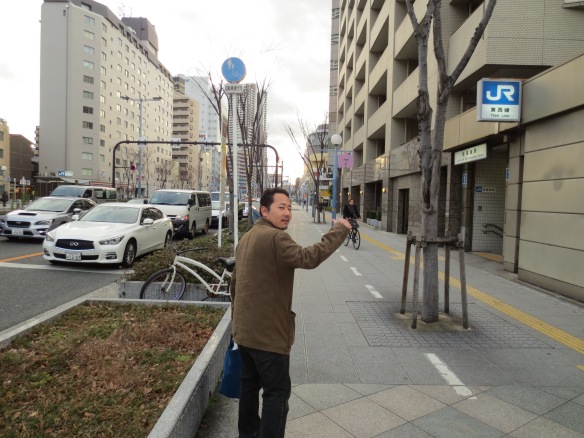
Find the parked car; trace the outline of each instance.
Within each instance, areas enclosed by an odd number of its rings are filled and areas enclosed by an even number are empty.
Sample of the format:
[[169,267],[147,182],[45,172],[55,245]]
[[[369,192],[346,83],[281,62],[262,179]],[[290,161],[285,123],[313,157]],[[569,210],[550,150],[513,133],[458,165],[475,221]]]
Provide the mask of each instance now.
[[[237,214],[238,219],[236,220],[241,220],[244,216],[243,217],[244,207],[244,202],[239,201],[238,205],[238,209]],[[224,198],[225,207],[229,212],[230,210],[230,195],[227,191],[223,194]],[[217,191],[215,192],[211,192],[211,197],[212,201],[220,201],[221,193]]]
[[116,189],[111,187],[93,186],[62,185],[61,185],[57,187],[51,192],[50,196],[58,196],[75,197],[88,198],[97,203],[113,202],[117,200],[117,193]]
[[212,201],[212,210],[211,227],[218,227],[219,223],[219,218],[220,216],[222,221],[221,224],[222,228],[226,228],[228,224],[228,212],[226,206],[220,214],[220,201]]
[[202,231],[203,234],[207,234],[211,221],[212,215],[211,196],[209,192],[205,191],[174,189],[161,189],[155,191],[151,197],[149,203],[159,209],[172,220],[174,227],[180,235],[187,235],[194,238],[197,231]]
[[68,223],[48,233],[43,244],[44,259],[52,263],[60,262],[118,264],[126,268],[131,267],[137,257],[160,249],[169,244],[172,238],[173,228],[172,221],[158,209],[150,205],[142,204],[114,203],[107,203],[98,205],[76,221]]
[[44,197],[36,200],[31,203],[23,209],[13,211],[8,213],[0,219],[0,235],[5,237],[11,240],[23,238],[27,238],[44,239],[47,232],[75,219],[98,205],[93,200],[73,197]]

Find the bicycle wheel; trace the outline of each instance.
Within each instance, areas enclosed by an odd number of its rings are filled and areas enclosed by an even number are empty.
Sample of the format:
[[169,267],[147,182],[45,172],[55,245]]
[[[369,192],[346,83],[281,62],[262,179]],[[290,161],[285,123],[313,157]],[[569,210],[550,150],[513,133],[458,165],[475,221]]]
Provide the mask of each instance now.
[[[173,269],[169,268],[152,274],[145,282],[140,291],[140,299],[163,300],[179,300],[183,295],[186,288],[186,282],[183,274],[178,271],[175,274]],[[171,283],[173,272],[174,274],[174,279]]]
[[345,246],[347,246],[351,240],[352,238],[353,231],[351,230],[346,239],[344,243]]
[[354,249],[358,250],[360,246],[360,234],[358,230],[354,230],[353,233],[353,245]]

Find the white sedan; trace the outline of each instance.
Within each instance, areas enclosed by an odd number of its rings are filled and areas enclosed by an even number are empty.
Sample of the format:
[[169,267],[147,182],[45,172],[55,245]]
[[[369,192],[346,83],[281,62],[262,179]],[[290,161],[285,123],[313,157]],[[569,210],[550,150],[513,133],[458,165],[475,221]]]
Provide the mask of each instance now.
[[105,203],[95,207],[77,221],[68,223],[48,233],[43,243],[44,259],[50,262],[105,263],[118,264],[126,268],[131,267],[137,257],[167,246],[172,239],[173,227],[171,220],[158,209],[150,205],[121,203]]

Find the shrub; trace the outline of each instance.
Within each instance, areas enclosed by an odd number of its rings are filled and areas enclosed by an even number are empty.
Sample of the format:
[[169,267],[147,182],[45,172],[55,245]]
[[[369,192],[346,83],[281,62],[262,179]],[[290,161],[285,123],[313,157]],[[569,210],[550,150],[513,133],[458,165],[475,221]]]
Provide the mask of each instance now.
[[[177,241],[173,241],[172,245],[179,251],[184,251],[193,250],[181,255],[188,258],[199,261],[219,273],[223,271],[223,267],[218,260],[221,257],[233,257],[233,235],[224,232],[222,243],[222,248],[217,248],[217,235],[206,235],[198,237],[192,240],[185,239]],[[133,267],[133,271],[129,271],[125,275],[125,281],[144,281],[152,274],[171,265],[174,259],[174,253],[170,248],[165,248],[154,252],[136,261]],[[244,220],[239,222],[239,239],[254,226]],[[212,280],[212,276],[201,270],[196,271],[208,282]],[[188,282],[196,283],[200,281],[183,271]]]

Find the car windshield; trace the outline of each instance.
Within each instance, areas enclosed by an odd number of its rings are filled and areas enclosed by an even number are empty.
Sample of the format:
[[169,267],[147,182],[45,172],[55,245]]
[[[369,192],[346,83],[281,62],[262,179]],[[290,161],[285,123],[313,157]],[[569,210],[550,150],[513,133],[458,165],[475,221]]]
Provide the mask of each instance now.
[[51,194],[51,196],[58,196],[81,197],[86,189],[83,187],[76,187],[62,186],[58,186]]
[[66,211],[69,207],[72,201],[68,199],[56,199],[42,198],[33,202],[23,210],[30,211],[38,211],[55,212],[59,212]]
[[124,223],[129,224],[137,222],[138,216],[140,209],[138,208],[127,208],[119,206],[97,206],[84,215],[79,221],[92,222]]
[[155,192],[150,200],[150,204],[161,205],[187,205],[190,193],[186,192],[171,192]]

